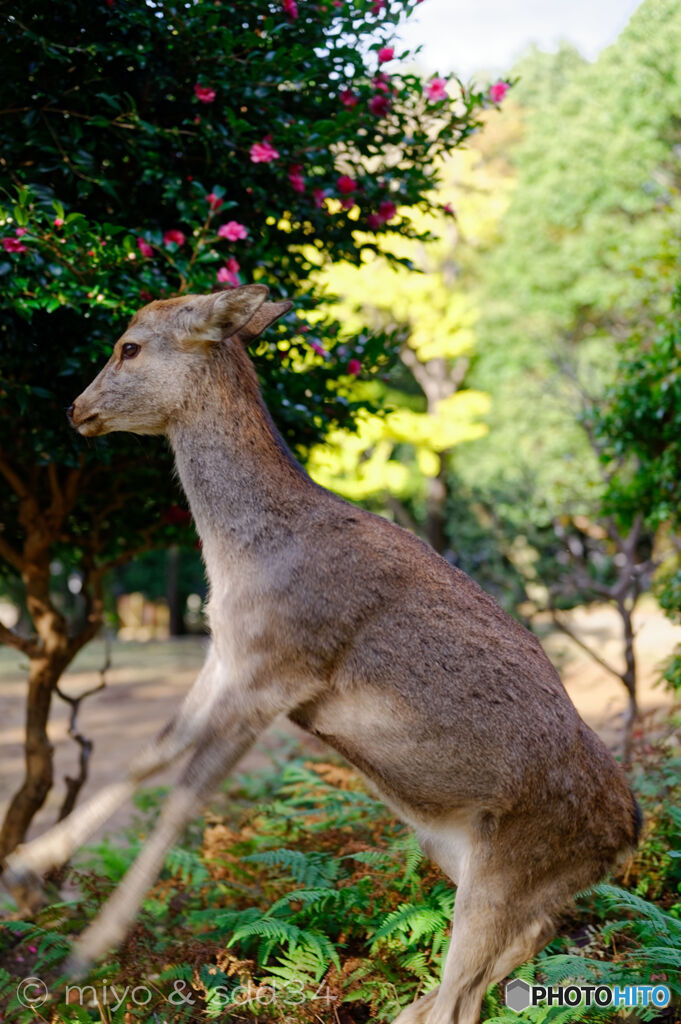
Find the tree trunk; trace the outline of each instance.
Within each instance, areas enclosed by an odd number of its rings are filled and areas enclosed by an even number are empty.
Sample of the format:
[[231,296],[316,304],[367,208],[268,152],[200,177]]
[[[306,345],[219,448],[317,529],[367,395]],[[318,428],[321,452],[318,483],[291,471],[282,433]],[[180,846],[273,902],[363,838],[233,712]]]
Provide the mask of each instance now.
[[[96,530],[91,537],[92,546],[85,561],[84,592],[88,614],[76,634],[70,636],[66,620],[54,605],[50,591],[50,567],[55,543],[63,538],[64,521],[74,507],[85,459],[60,478],[56,465],[48,464],[42,481],[45,486],[41,488],[35,474],[30,486],[0,452],[0,474],[18,497],[18,521],[23,539],[21,550],[13,548],[0,534],[0,555],[20,575],[24,590],[25,606],[32,625],[32,636],[0,626],[0,641],[24,653],[29,658],[29,667],[25,735],[25,774],[21,785],[10,801],[0,832],[0,860],[23,841],[32,819],[44,803],[53,783],[53,752],[47,730],[53,695],[62,674],[78,652],[97,633],[102,621],[103,609],[101,582],[103,572],[119,563],[120,557],[104,567],[95,567],[94,556],[99,548]],[[51,501],[48,506],[37,497],[48,487]]]
[[625,718],[623,753],[623,760],[626,766],[631,762],[634,726],[638,717],[637,686],[637,670],[634,643],[634,632],[632,615],[636,600],[635,596],[630,607],[624,600],[618,600],[617,605],[623,624],[624,653],[625,657],[625,670],[621,678],[627,690],[629,702]]
[[10,802],[0,833],[0,858],[4,857],[22,841],[34,816],[42,806],[51,788],[53,781],[53,749],[48,737],[47,730],[53,692],[64,666],[63,659],[52,656],[43,655],[30,660],[25,733],[25,775],[23,783]]
[[[425,528],[426,538],[430,544],[439,554],[443,555],[447,548],[446,523],[446,509],[447,491],[446,472],[443,465],[437,476],[428,479],[427,506],[427,514]],[[444,454],[439,457],[444,460]]]
[[25,520],[26,535],[24,544],[22,577],[25,586],[27,607],[35,629],[36,638],[28,642],[29,671],[25,734],[25,772],[23,782],[10,801],[0,832],[0,859],[8,855],[24,838],[34,816],[42,806],[53,784],[53,750],[47,731],[53,694],[62,674],[80,649],[96,632],[101,621],[101,601],[97,601],[90,610],[87,621],[76,637],[69,637],[66,620],[53,605],[50,593],[50,544],[53,538],[45,531],[42,520],[28,511]]
[[183,610],[179,588],[180,549],[177,545],[172,545],[167,552],[166,597],[169,609],[169,633],[171,637],[181,636],[186,632],[184,622]]

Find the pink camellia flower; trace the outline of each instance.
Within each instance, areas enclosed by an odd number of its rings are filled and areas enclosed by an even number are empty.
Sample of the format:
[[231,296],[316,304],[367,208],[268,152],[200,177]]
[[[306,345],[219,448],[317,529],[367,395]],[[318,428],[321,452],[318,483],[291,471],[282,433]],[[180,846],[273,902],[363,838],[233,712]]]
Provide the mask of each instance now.
[[297,5],[296,0],[283,0],[282,5],[284,12],[293,20],[297,19],[299,14]]
[[[140,252],[143,257],[148,258],[153,255],[153,249],[143,238],[139,237],[137,239],[137,245]],[[94,255],[93,250],[90,254]]]
[[230,241],[234,241],[246,239],[248,235],[248,231],[246,227],[238,222],[232,220],[221,226],[217,232],[218,237],[227,239]]
[[357,190],[357,183],[354,179],[347,175],[341,175],[336,182],[336,186],[339,191],[344,194],[347,195]]
[[346,210],[351,209],[355,205],[355,201],[352,197],[347,197],[341,200],[341,207]]
[[372,85],[376,92],[380,92],[389,93],[391,89],[389,76],[384,72],[380,72],[374,76],[372,80]]
[[394,53],[394,47],[381,47],[378,52],[378,60],[379,64],[387,62],[393,59]]
[[271,162],[279,158],[280,154],[270,143],[269,138],[265,138],[259,143],[254,143],[250,149],[250,158],[252,163],[266,163]]
[[293,190],[299,193],[305,193],[305,181],[303,173],[303,166],[299,164],[289,166],[288,177]]
[[64,223],[63,219],[59,217],[56,217],[53,222],[54,226],[58,228],[62,227]]
[[490,86],[489,93],[490,98],[493,103],[500,103],[504,98],[510,87],[508,83],[504,81],[499,81]]
[[391,110],[391,101],[386,95],[376,94],[369,100],[369,109],[375,116],[384,116]]
[[320,188],[315,188],[312,193],[314,202],[316,207],[320,208],[323,206],[326,195],[324,189]]
[[376,230],[395,217],[397,211],[396,204],[390,200],[384,200],[379,205],[378,211],[367,216],[367,223],[370,229]]
[[183,245],[185,241],[185,235],[180,230],[172,229],[165,232],[163,236],[163,241],[164,245],[175,244],[179,246]]
[[240,266],[236,259],[231,257],[224,266],[220,267],[217,273],[217,280],[221,283],[227,283],[235,286],[239,284],[239,279],[238,274]]
[[339,98],[342,105],[349,109],[355,106],[359,101],[359,96],[349,88],[345,88],[339,92]]
[[438,77],[434,77],[427,85],[425,90],[428,100],[432,102],[439,102],[447,99],[448,97],[446,87],[447,83],[445,79]]
[[313,340],[308,343],[311,349],[317,354],[325,358],[329,358],[329,353],[316,341]]
[[385,200],[380,203],[378,211],[378,215],[383,222],[388,222],[396,216],[397,209],[395,203],[389,200]]
[[208,104],[214,102],[216,95],[216,91],[212,88],[208,86],[203,86],[197,83],[194,87],[194,93],[199,101]]
[[216,195],[216,194],[212,192],[207,194],[205,198],[209,204],[211,210],[216,210],[220,208],[223,204],[223,199]]
[[17,238],[1,238],[1,243],[6,252],[13,253],[22,253],[27,251],[27,247]]
[[362,367],[360,361],[355,358],[348,360],[347,367],[347,373],[354,376],[358,376],[361,372]]
[[15,230],[15,234],[17,237],[21,237],[26,234],[27,234],[29,229],[25,227],[20,227]]

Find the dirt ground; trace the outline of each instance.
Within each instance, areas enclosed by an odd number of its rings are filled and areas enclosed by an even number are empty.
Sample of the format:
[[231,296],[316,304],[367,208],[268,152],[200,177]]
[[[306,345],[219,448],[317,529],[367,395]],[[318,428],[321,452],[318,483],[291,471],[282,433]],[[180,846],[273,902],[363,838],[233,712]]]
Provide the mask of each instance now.
[[[155,734],[173,712],[195,676],[206,649],[206,639],[190,638],[166,642],[114,643],[106,688],[83,702],[78,722],[81,732],[94,741],[89,780],[80,798],[95,793],[103,784],[119,776],[143,743]],[[621,741],[622,714],[626,704],[623,685],[605,671],[562,633],[550,632],[543,638],[544,647],[559,671],[572,698],[585,720],[601,734],[615,752]],[[22,775],[22,733],[25,693],[25,665],[18,653],[0,646],[0,815]],[[659,676],[659,666],[681,640],[681,627],[673,626],[652,602],[644,604],[637,617],[637,652],[640,668],[640,703],[643,726],[673,701],[669,694],[655,683]],[[76,771],[77,747],[67,734],[69,708],[56,698],[50,734],[55,750],[55,784],[48,800],[32,825],[31,836],[40,833],[54,821],[64,792],[63,776]],[[580,609],[571,616],[571,625],[583,640],[596,648],[600,656],[616,664],[621,654],[619,622],[613,609],[600,608],[592,610]],[[295,747],[314,752],[325,749],[284,719],[277,721],[239,765],[239,770],[254,770],[270,764],[273,757]],[[82,652],[61,684],[64,691],[74,696],[97,684],[104,657],[104,643],[96,641]],[[121,810],[102,832],[117,833],[130,821],[131,807]],[[178,772],[177,766],[157,776],[150,785],[170,785]]]

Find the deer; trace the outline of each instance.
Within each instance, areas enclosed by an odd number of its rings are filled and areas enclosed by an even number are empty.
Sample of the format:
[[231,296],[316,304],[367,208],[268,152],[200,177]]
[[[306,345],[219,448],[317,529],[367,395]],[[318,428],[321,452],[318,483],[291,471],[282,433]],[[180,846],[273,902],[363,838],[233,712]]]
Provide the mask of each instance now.
[[209,584],[210,645],[203,666],[176,713],[131,763],[127,772],[34,841],[20,846],[7,858],[2,879],[21,906],[33,910],[41,904],[41,875],[64,863],[149,777],[185,754],[186,760],[139,855],[99,913],[74,944],[67,972],[80,977],[104,954],[124,940],[173,843],[254,741],[280,714],[320,738],[354,766],[398,817],[415,831],[424,851],[457,886],[450,941],[438,987],[401,1010],[394,1024],[475,1024],[485,991],[545,946],[574,895],[594,884],[635,848],[641,827],[640,811],[622,769],[577,712],[539,641],[466,575],[413,534],[388,520],[346,502],[314,482],[288,449],[264,403],[246,346],[293,307],[289,300],[270,301],[264,284],[247,284],[210,295],[187,295],[150,302],[134,315],[103,369],[67,411],[72,425],[86,439],[119,430],[168,438],[201,542]]

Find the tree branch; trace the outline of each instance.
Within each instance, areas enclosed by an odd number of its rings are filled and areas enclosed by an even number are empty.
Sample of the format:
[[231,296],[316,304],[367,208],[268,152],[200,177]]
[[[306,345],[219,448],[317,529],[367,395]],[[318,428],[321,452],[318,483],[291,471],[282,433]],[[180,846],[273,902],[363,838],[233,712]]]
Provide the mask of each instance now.
[[100,672],[100,680],[98,684],[76,697],[72,697],[64,693],[57,684],[55,691],[60,698],[71,706],[71,710],[68,733],[80,748],[78,764],[80,769],[76,778],[65,776],[67,790],[58,815],[57,821],[61,821],[70,814],[74,807],[81,789],[87,780],[89,763],[94,745],[93,740],[87,738],[77,729],[77,718],[81,703],[88,697],[102,690],[106,685],[106,674],[111,664],[111,648],[107,637],[105,651],[105,660]]
[[6,627],[0,622],[0,644],[11,647],[22,652],[30,658],[35,656],[40,652],[40,648],[37,642],[30,638],[23,637]]
[[571,639],[594,660],[603,668],[624,683],[623,674],[614,668],[592,649],[568,626],[559,618],[557,612],[551,608],[551,616],[555,626]]
[[147,539],[143,544],[136,548],[125,551],[118,556],[102,564],[97,566],[97,572],[102,575],[107,572],[117,567],[125,564],[134,558],[151,550],[156,546],[150,536],[153,531],[151,528],[146,531],[142,531],[143,535],[147,535]]
[[21,498],[29,497],[29,490],[23,482],[18,474],[2,455],[0,455],[0,472],[5,478],[17,495]]
[[387,507],[393,514],[397,523],[415,534],[419,537],[419,525],[404,504],[393,495],[386,493],[385,498]]

